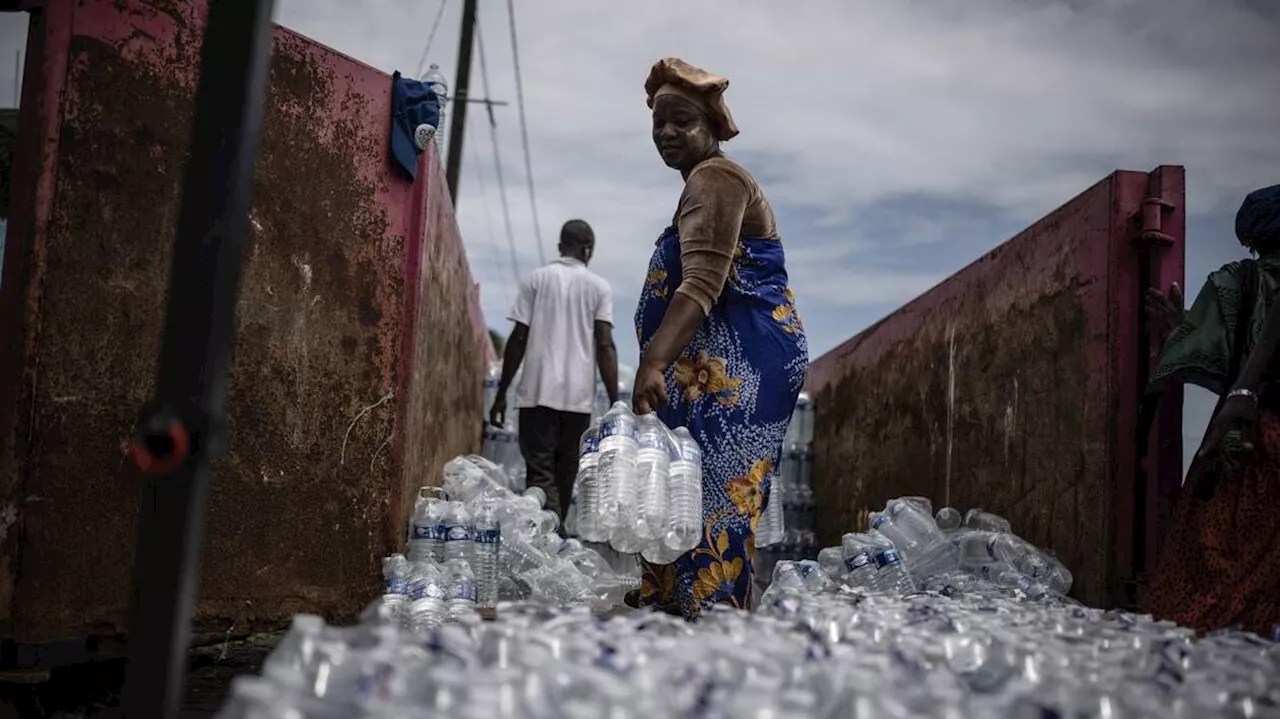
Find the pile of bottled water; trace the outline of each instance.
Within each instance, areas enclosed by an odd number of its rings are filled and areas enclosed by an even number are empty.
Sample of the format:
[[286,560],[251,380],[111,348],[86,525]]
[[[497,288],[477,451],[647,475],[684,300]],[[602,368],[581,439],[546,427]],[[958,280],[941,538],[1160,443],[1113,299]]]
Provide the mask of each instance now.
[[536,486],[519,495],[502,485],[502,469],[482,457],[471,456],[452,459],[445,467],[442,488],[422,488],[411,518],[405,553],[392,555],[383,560],[384,596],[378,601],[405,626],[425,631],[449,621],[473,621],[476,608],[492,608],[500,601],[532,599],[554,606],[584,605],[606,607],[620,603],[626,592],[638,587],[638,576],[618,574],[603,557],[575,539],[561,539],[557,514],[544,508],[546,497]]
[[[482,456],[502,469],[500,480],[503,485],[516,492],[523,491],[526,483],[526,470],[519,444],[519,414],[515,400],[515,388],[519,385],[520,373],[518,369],[516,376],[507,392],[507,410],[504,426],[496,427],[486,422],[483,437]],[[501,378],[502,362],[490,363],[484,382],[484,410],[486,417],[497,396]]]
[[[1280,703],[1280,646],[1251,634],[1224,632],[1197,639],[1192,631],[1145,616],[1086,608],[1055,595],[1035,599],[1023,592],[980,583],[958,591],[919,590],[905,595],[839,586],[779,593],[755,613],[723,608],[708,609],[697,624],[651,611],[602,618],[584,609],[557,609],[529,602],[500,604],[494,622],[446,624],[426,632],[402,627],[381,603],[370,608],[356,627],[330,627],[317,617],[298,616],[257,677],[237,677],[219,719],[553,719],[682,717],[692,719],[954,719],[1066,717],[1156,719],[1275,717]],[[821,567],[806,579],[817,584]]]
[[801,392],[786,433],[779,467],[773,478],[768,505],[757,526],[756,545],[760,550],[757,562],[767,577],[777,560],[814,559],[818,549],[814,519],[814,498],[811,481],[812,469],[812,447],[814,432],[814,409],[810,395]]
[[[841,545],[820,550],[817,561],[778,561],[773,572],[774,580],[762,600],[767,603],[770,595],[813,584],[828,586],[833,579],[837,585],[898,595],[924,589],[946,592],[960,591],[982,583],[1013,590],[1035,601],[1048,596],[1065,596],[1073,583],[1072,574],[1057,558],[1015,535],[1007,519],[981,509],[972,509],[962,516],[955,508],[943,507],[934,517],[930,501],[921,497],[907,497],[889,501],[881,511],[871,513],[871,532],[844,534]],[[812,582],[799,581],[808,575],[816,575]]]
[[566,522],[568,532],[588,542],[605,543],[622,554],[638,554],[654,564],[667,564],[699,545],[702,529],[702,457],[699,445],[686,428],[668,429],[655,413],[636,416],[628,405],[619,401],[594,423],[581,438],[578,473]]

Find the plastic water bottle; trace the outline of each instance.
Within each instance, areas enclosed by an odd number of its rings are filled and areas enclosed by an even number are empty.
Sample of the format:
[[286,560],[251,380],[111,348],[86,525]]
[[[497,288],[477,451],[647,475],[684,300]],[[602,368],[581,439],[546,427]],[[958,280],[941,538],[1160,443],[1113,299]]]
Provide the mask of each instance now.
[[419,503],[412,521],[412,535],[409,543],[407,559],[412,562],[427,560],[440,562],[443,558],[443,524],[444,502],[438,498],[430,497]]
[[[782,472],[777,472],[771,477],[764,517],[761,520],[757,533],[756,546],[761,547],[773,546],[781,542],[785,536],[787,528],[785,514],[785,483]],[[764,526],[766,530],[763,534],[759,531],[760,526]]]
[[474,576],[468,563],[460,560],[454,560],[446,563],[445,572],[447,579],[446,607],[447,615],[452,619],[461,619],[474,612],[477,602],[477,590]]
[[618,402],[613,405],[602,420],[597,471],[597,482],[601,496],[600,523],[605,530],[611,533],[619,526],[620,506],[624,502],[634,505],[634,473],[638,447],[636,418],[625,404]]
[[448,85],[438,65],[433,62],[429,67],[428,72],[422,77],[422,82],[428,84],[436,95],[438,101],[439,115],[435,136],[437,147],[443,150],[444,144],[443,133],[445,132],[448,97]]
[[1003,587],[1016,591],[1020,595],[1033,600],[1041,600],[1047,593],[1047,589],[1033,578],[1017,571],[1007,569],[996,571],[985,568],[980,575],[983,579],[990,580]]
[[905,560],[909,562],[922,555],[931,545],[944,539],[932,517],[924,513],[923,509],[915,503],[898,500],[893,500],[886,506],[885,511],[873,514],[872,527],[881,534],[889,538]]
[[404,555],[394,554],[384,558],[383,563],[384,592],[390,594],[403,594],[407,587],[410,564]]
[[902,556],[896,548],[882,549],[873,559],[877,569],[875,587],[878,591],[898,596],[904,595],[914,591],[914,584],[903,563]]
[[960,528],[963,518],[959,511],[951,507],[943,507],[936,512],[935,520],[939,528],[945,532],[953,531]]
[[546,492],[540,487],[535,486],[533,487],[527,487],[522,496],[528,497],[536,501],[538,510],[546,507],[547,499]]
[[476,600],[479,606],[488,608],[496,606],[498,598],[499,566],[499,558],[501,550],[501,533],[496,513],[490,505],[483,505],[474,515],[474,568],[476,592]]
[[673,431],[680,458],[672,462],[669,469],[667,530],[664,540],[667,548],[684,553],[698,546],[702,534],[702,449],[687,428],[681,427]]
[[447,507],[443,515],[444,533],[444,558],[446,562],[458,560],[470,562],[472,556],[473,544],[471,520],[465,506],[462,502],[453,501],[448,503]]
[[970,529],[990,531],[1012,533],[1011,523],[1003,517],[979,508],[975,508],[970,510],[965,514],[963,526]]
[[844,577],[847,571],[844,567],[842,547],[826,547],[819,551],[817,555],[817,561],[829,577],[838,580]]
[[874,559],[882,550],[890,548],[891,544],[876,537],[864,534],[848,533],[842,537],[841,546],[844,568],[844,581],[852,586],[872,588],[876,587],[877,567]]
[[814,418],[812,400],[808,393],[802,392],[797,396],[796,411],[798,422],[796,442],[807,447],[813,442],[814,428]]
[[601,499],[597,474],[599,456],[600,424],[596,421],[580,436],[578,468],[571,497],[570,508],[566,515],[566,532],[571,536],[579,536],[588,541],[601,542],[607,540],[607,535],[600,522]]
[[638,418],[638,449],[635,475],[637,506],[633,528],[637,538],[648,541],[661,538],[667,529],[668,477],[673,450],[668,431],[656,414],[651,413]]

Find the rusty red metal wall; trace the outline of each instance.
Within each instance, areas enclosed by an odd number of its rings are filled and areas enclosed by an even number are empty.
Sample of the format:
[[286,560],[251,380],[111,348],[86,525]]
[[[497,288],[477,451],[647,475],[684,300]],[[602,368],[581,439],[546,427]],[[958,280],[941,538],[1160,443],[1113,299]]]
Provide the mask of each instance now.
[[[1105,606],[1131,599],[1133,575],[1154,552],[1158,521],[1141,521],[1181,478],[1180,402],[1166,403],[1153,436],[1155,451],[1144,466],[1153,477],[1159,463],[1165,485],[1140,486],[1135,433],[1141,362],[1139,313],[1145,262],[1152,281],[1164,286],[1183,279],[1184,175],[1181,167],[1162,167],[1151,173],[1121,171],[1110,176],[960,272],[813,363],[807,387],[815,394],[814,488],[821,539],[828,544],[866,521],[866,514],[894,496],[918,495],[962,509],[979,506],[1007,515],[1018,533],[1058,554],[1076,574],[1075,595],[1088,603]],[[1138,250],[1143,200],[1160,195],[1172,205],[1154,218],[1176,242],[1145,257]]]
[[[400,543],[412,488],[430,479],[444,457],[478,449],[483,366],[492,352],[438,162],[425,154],[417,184],[399,174],[389,160],[390,77],[283,28],[276,29],[263,139],[255,174],[252,240],[239,307],[238,344],[229,396],[230,452],[215,472],[204,555],[197,622],[209,629],[243,629],[302,610],[349,617],[377,590],[380,557]],[[5,526],[0,560],[0,610],[8,636],[31,643],[121,630],[130,599],[139,483],[122,451],[139,406],[151,393],[205,6],[172,0],[48,0],[33,17],[14,184],[27,189],[15,201],[0,292],[0,327],[11,340],[0,384],[0,514]]]

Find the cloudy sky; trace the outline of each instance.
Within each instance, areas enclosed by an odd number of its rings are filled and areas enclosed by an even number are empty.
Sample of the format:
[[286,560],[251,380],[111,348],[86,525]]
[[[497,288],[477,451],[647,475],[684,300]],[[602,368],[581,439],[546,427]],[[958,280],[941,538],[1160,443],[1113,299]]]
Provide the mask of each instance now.
[[[674,54],[732,78],[729,100],[743,133],[725,148],[756,174],[779,215],[790,270],[815,358],[955,271],[1117,168],[1146,170],[1165,163],[1188,167],[1188,283],[1197,289],[1208,271],[1241,254],[1230,227],[1245,192],[1280,180],[1280,6],[1266,0],[808,0],[790,3],[760,0],[644,1],[538,0],[516,4],[531,149],[545,254],[551,256],[560,223],[581,216],[596,228],[598,248],[594,266],[613,284],[620,356],[633,365],[638,351],[629,323],[653,240],[670,218],[680,190],[680,177],[661,164],[650,142],[642,82],[653,60]],[[505,234],[488,125],[481,107],[471,106],[459,199],[459,221],[490,324],[504,331],[516,272],[526,273],[540,262],[522,159],[506,2],[482,0],[479,25],[491,98],[513,102],[494,111],[515,240],[515,269]],[[278,0],[278,22],[386,71],[417,72],[434,18],[444,1],[443,20],[427,56],[453,77],[462,0],[363,0],[357,13],[348,0]],[[1188,399],[1188,436],[1199,437],[1209,399],[1196,392]],[[479,65],[472,74],[473,95],[485,92]],[[12,96],[12,79],[0,80],[0,99]],[[22,35],[6,28],[3,51]]]

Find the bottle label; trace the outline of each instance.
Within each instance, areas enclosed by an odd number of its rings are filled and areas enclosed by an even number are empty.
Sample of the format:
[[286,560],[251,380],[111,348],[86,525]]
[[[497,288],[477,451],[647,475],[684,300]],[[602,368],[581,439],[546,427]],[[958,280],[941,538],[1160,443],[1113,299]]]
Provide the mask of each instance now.
[[470,532],[466,526],[451,526],[447,528],[445,537],[446,541],[450,541],[469,540],[471,537]]
[[434,527],[431,525],[425,525],[415,524],[413,528],[413,538],[419,540],[428,540],[433,538],[434,532]]
[[894,549],[886,549],[879,554],[876,559],[876,565],[880,568],[900,563],[901,558],[898,552]]
[[452,586],[450,594],[448,598],[452,601],[465,601],[474,602],[476,599],[476,590],[473,582],[457,582]]
[[1033,581],[1030,577],[1022,576],[1016,581],[1016,588],[1021,591],[1027,593]]
[[600,435],[602,439],[610,437],[619,436],[635,437],[636,433],[636,428],[634,423],[625,419],[613,418],[602,423]]
[[872,561],[870,556],[865,552],[858,552],[853,556],[846,559],[844,564],[849,571],[854,571],[867,565]]
[[406,582],[405,592],[407,596],[415,600],[423,597],[428,589],[427,582],[420,580],[415,581],[410,581]]
[[447,527],[442,523],[438,523],[434,528],[429,538],[435,540],[442,540],[446,537],[447,531]]
[[583,439],[580,445],[580,455],[584,455],[599,452],[599,447],[600,435],[596,432],[588,432]]
[[386,593],[399,594],[407,593],[408,585],[407,581],[402,577],[389,577],[384,582],[384,588]]
[[873,529],[878,529],[887,521],[887,517],[883,514],[877,513],[873,520],[871,525]]
[[489,529],[487,530],[477,530],[474,537],[475,541],[480,544],[496,544],[500,543],[500,530],[496,529]]
[[657,433],[648,432],[641,435],[639,439],[639,447],[645,449],[653,449],[651,450],[665,449],[665,441],[663,437]]
[[427,583],[426,584],[421,596],[424,598],[437,599],[443,600],[445,596],[444,588],[437,582]]

